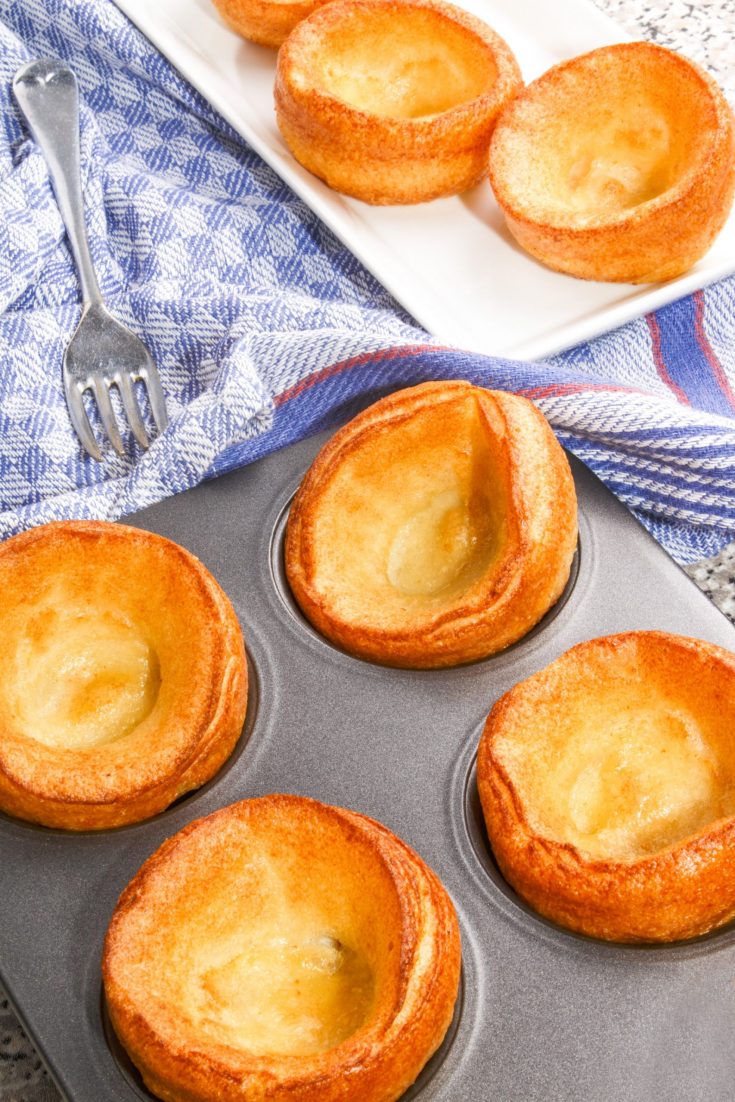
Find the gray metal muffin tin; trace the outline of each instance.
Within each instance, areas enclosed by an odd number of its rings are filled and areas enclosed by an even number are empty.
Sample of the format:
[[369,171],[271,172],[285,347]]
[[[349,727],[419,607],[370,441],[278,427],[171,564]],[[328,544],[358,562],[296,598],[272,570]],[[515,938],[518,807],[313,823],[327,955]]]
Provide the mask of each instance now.
[[133,1102],[151,1097],[106,1032],[100,977],[101,942],[118,895],[146,857],[185,823],[241,798],[273,792],[300,793],[367,813],[386,824],[416,849],[440,875],[457,905],[463,936],[463,985],[450,1037],[407,1097],[429,1102],[659,1102],[733,1102],[735,1088],[735,928],[669,947],[625,947],[596,942],[560,930],[525,908],[499,875],[488,850],[474,786],[474,755],[484,719],[497,696],[580,640],[628,629],[661,629],[697,636],[735,650],[734,629],[604,487],[581,464],[573,463],[580,505],[580,545],[573,579],[559,604],[530,636],[497,657],[444,672],[397,671],[357,660],[331,647],[306,624],[289,595],[281,563],[283,528],[290,498],[323,438],[312,439],[148,509],[130,521],[176,540],[201,557],[227,591],[240,617],[251,663],[252,691],[244,737],[231,760],[211,782],[151,821],[109,832],[72,835],[0,817],[0,956],[2,980],[63,1094],[73,1102]]

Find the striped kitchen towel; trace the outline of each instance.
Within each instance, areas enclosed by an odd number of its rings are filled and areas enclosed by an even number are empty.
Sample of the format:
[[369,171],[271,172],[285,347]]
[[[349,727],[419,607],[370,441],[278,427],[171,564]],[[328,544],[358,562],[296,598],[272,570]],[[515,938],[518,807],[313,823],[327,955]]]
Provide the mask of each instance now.
[[[677,559],[686,563],[714,553],[735,537],[735,279],[717,285],[542,364],[516,363],[435,346],[334,237],[107,0],[0,0],[0,236],[0,537],[57,517],[119,517],[334,423],[354,401],[385,388],[435,378],[461,378],[526,394],[545,412],[563,443],[593,469]],[[126,438],[130,459],[108,452],[101,466],[84,456],[70,429],[61,384],[61,356],[79,316],[79,288],[43,159],[22,128],[9,88],[20,64],[45,54],[62,57],[75,67],[82,91],[82,162],[91,246],[103,290],[114,310],[144,338],[160,369],[171,417],[170,427],[144,455]]]

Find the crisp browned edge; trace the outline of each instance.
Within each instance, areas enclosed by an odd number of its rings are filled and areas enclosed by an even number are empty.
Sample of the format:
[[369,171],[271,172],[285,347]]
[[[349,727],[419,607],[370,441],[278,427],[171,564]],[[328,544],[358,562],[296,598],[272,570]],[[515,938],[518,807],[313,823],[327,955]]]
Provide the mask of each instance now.
[[[121,894],[105,938],[102,967],[107,1006],[116,1033],[152,1091],[170,1102],[251,1102],[268,1097],[285,1097],[301,1102],[343,1102],[345,1076],[349,1075],[352,1094],[363,1102],[395,1102],[413,1082],[442,1041],[450,1024],[458,992],[461,962],[461,945],[456,913],[446,889],[419,856],[387,828],[364,815],[299,796],[275,794],[233,804],[190,824],[167,841],[147,860]],[[208,1046],[173,1010],[157,1023],[155,1002],[138,1007],[127,997],[124,968],[135,956],[135,946],[126,944],[126,915],[139,904],[156,907],[149,891],[150,880],[171,862],[175,870],[176,851],[194,831],[206,830],[216,846],[218,824],[245,806],[255,810],[266,802],[295,810],[295,814],[338,816],[347,830],[376,848],[396,887],[402,908],[402,928],[396,932],[402,942],[400,995],[387,1020],[373,1023],[329,1052],[306,1058],[253,1057],[225,1046]],[[433,965],[402,1028],[390,1036],[391,1023],[404,1007],[410,976],[422,934],[421,909],[427,899],[436,916]]]
[[[136,543],[156,542],[179,569],[186,570],[205,593],[211,615],[204,624],[192,624],[192,630],[202,630],[210,636],[217,655],[211,688],[211,706],[205,727],[195,730],[169,775],[151,775],[142,761],[139,780],[133,788],[125,787],[97,799],[55,799],[41,786],[28,784],[5,770],[0,746],[0,809],[14,816],[47,826],[70,830],[90,830],[105,829],[139,821],[160,812],[182,794],[201,785],[217,771],[231,753],[242,731],[247,706],[248,684],[247,664],[240,626],[231,603],[207,568],[193,555],[174,542],[156,534],[121,524],[102,521],[60,521],[34,528],[0,544],[0,555],[22,553],[40,539],[62,542],[70,538],[90,540],[90,552],[99,551],[101,568],[114,569],[114,540],[124,540]],[[167,728],[178,721],[175,714],[160,731],[163,739]],[[136,583],[118,574],[119,585]],[[61,751],[68,762],[69,752]]]
[[[502,111],[490,142],[489,177],[493,193],[515,238],[526,251],[552,269],[581,278],[605,281],[641,283],[668,280],[684,273],[707,251],[727,220],[735,191],[735,121],[731,107],[714,79],[697,63],[652,42],[633,42],[606,46],[557,64],[522,90]],[[516,118],[526,99],[543,93],[551,99],[560,76],[595,55],[629,56],[638,52],[659,55],[667,63],[684,68],[701,81],[703,113],[709,116],[712,138],[701,159],[672,188],[643,204],[585,227],[570,226],[561,215],[544,221],[536,217],[523,205],[523,196],[509,187],[500,149],[506,131],[523,128]]]
[[[285,563],[288,580],[297,601],[307,618],[325,637],[352,654],[382,664],[414,668],[437,668],[475,660],[500,651],[529,632],[560,596],[567,582],[577,541],[576,495],[568,462],[543,414],[523,397],[499,391],[487,391],[462,381],[424,383],[395,393],[375,403],[337,432],[318,454],[302,482],[290,509],[285,542]],[[314,544],[312,516],[318,505],[321,487],[344,457],[359,446],[362,437],[389,424],[397,425],[421,406],[446,401],[473,392],[480,402],[492,402],[506,425],[509,451],[507,472],[514,515],[510,520],[515,535],[498,578],[498,595],[481,594],[472,605],[460,604],[435,619],[428,632],[379,630],[338,617],[313,582]],[[555,509],[543,546],[533,546],[524,534],[528,503],[523,496],[523,440],[514,436],[511,412],[517,402],[533,413],[545,437],[544,463],[555,497]]]
[[512,726],[516,699],[543,688],[554,676],[563,692],[563,668],[568,663],[584,661],[591,648],[615,648],[638,636],[646,636],[665,647],[676,646],[696,650],[730,677],[735,676],[735,656],[724,649],[697,639],[653,631],[620,633],[579,643],[538,673],[516,685],[496,702],[488,717],[480,740],[477,763],[477,785],[491,848],[505,879],[532,908],[555,923],[591,937],[620,942],[669,942],[695,937],[719,926],[735,917],[735,882],[732,876],[732,854],[735,843],[735,817],[718,820],[690,837],[654,855],[631,862],[596,859],[573,846],[544,836],[532,828],[523,802],[495,750],[495,741]]
[[292,0],[292,2],[273,2],[273,0],[212,0],[229,27],[241,36],[259,45],[274,48],[278,48],[297,24],[327,0]]
[[[334,0],[297,25],[279,50],[274,91],[277,124],[288,147],[301,164],[336,189],[372,204],[417,203],[467,190],[486,175],[490,137],[500,111],[523,86],[520,68],[508,44],[483,21],[443,0]],[[418,119],[402,119],[375,115],[348,104],[310,82],[304,56],[310,43],[340,20],[345,11],[376,8],[389,11],[398,19],[407,6],[435,13],[438,21],[450,20],[476,37],[490,54],[497,69],[497,81],[487,93],[435,116]],[[345,174],[344,163],[349,151],[360,155]],[[392,176],[397,164],[403,169],[400,184]],[[441,174],[437,174],[437,162],[446,165]],[[422,163],[428,173],[422,180]]]

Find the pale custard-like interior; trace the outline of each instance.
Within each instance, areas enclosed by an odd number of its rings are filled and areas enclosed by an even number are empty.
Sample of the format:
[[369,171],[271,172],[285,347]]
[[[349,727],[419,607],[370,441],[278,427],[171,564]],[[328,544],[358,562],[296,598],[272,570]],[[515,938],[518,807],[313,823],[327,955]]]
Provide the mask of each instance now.
[[153,709],[158,695],[160,678],[157,654],[140,628],[119,610],[103,609],[87,612],[61,601],[48,600],[27,611],[8,667],[0,676],[2,696],[13,726],[27,736],[50,747],[73,749],[91,748],[122,738],[135,729]]
[[309,72],[316,85],[345,103],[378,116],[412,119],[434,116],[471,101],[490,90],[497,79],[497,67],[488,48],[470,32],[435,13],[408,9],[399,15],[395,12],[366,11],[350,15],[326,36],[310,59]]
[[463,494],[460,486],[433,494],[398,527],[389,545],[386,573],[389,582],[395,590],[408,596],[431,596],[450,586],[466,567],[476,549],[479,536],[470,505],[470,495]]
[[[735,813],[735,779],[732,765],[722,753],[722,734],[710,716],[702,717],[688,700],[674,700],[657,685],[640,686],[631,670],[631,683],[615,692],[607,692],[603,684],[592,681],[582,704],[573,696],[562,710],[549,715],[543,705],[534,711],[523,753],[527,759],[518,776],[527,812],[538,828],[594,857],[633,860],[666,849],[718,819]],[[532,729],[545,735],[534,746]]]
[[656,57],[632,70],[617,65],[614,55],[606,61],[594,56],[581,59],[546,84],[543,78],[524,103],[520,103],[511,131],[502,136],[508,143],[503,159],[504,170],[517,203],[538,219],[563,217],[564,223],[578,228],[619,217],[668,192],[698,160],[702,136],[708,131],[698,106],[701,88],[693,83],[696,78],[672,65],[669,59]]
[[374,981],[368,962],[358,949],[344,944],[312,919],[292,914],[275,931],[271,928],[262,929],[256,937],[249,933],[241,951],[204,971],[199,978],[206,996],[201,1009],[205,1019],[211,1015],[216,1019],[217,1031],[225,1030],[231,1043],[257,1053],[267,1052],[305,1056],[331,1049],[356,1032],[366,1018],[372,1004]]
[[400,906],[393,881],[382,864],[360,841],[333,828],[301,821],[293,824],[275,815],[233,844],[224,842],[217,854],[194,855],[181,899],[170,899],[167,912],[146,947],[156,961],[156,987],[165,990],[166,1002],[179,1008],[199,1034],[255,1055],[279,1054],[305,1057],[332,1049],[368,1025],[384,1004],[397,998],[401,963]]
[[321,493],[316,520],[316,585],[332,592],[332,603],[342,616],[359,616],[382,626],[404,623],[406,612],[433,612],[458,603],[480,579],[485,579],[500,560],[508,541],[508,481],[498,443],[474,397],[465,396],[436,408],[426,407],[391,427],[389,433],[366,434],[360,446],[352,448]]
[[580,221],[587,215],[613,214],[633,208],[665,192],[672,182],[672,151],[675,141],[669,123],[653,110],[636,107],[621,120],[610,119],[606,125],[577,136],[565,155],[566,162],[559,177],[559,196],[564,205],[577,214]]

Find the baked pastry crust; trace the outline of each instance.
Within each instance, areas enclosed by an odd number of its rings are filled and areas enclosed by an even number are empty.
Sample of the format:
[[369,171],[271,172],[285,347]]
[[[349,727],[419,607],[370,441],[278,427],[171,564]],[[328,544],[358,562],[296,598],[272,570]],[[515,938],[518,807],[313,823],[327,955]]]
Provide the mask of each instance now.
[[67,521],[38,527],[0,544],[0,586],[4,595],[0,615],[0,808],[14,816],[49,826],[77,830],[113,827],[147,818],[211,777],[230,754],[242,730],[247,699],[247,667],[240,627],[230,602],[205,566],[186,550],[158,535],[123,525],[93,521]]
[[327,0],[212,0],[227,24],[237,33],[243,37],[258,44],[278,48],[296,25]]
[[478,787],[491,846],[503,874],[524,900],[545,917],[584,934],[609,940],[663,942],[694,937],[735,916],[732,854],[735,843],[735,754],[731,718],[735,704],[735,654],[700,640],[657,632],[631,632],[583,642],[503,696],[491,711],[480,743],[477,773]]
[[298,25],[279,51],[275,87],[276,117],[282,134],[295,159],[334,189],[373,204],[411,204],[462,192],[480,181],[487,171],[489,141],[498,113],[523,85],[517,63],[507,44],[481,20],[441,0],[335,0]]
[[529,85],[504,112],[493,135],[490,152],[490,181],[511,231],[523,249],[553,269],[587,279],[640,283],[667,280],[684,272],[708,250],[729,215],[735,184],[735,133],[732,110],[714,80],[696,64],[653,43],[639,42],[608,46],[557,65]]
[[273,795],[237,803],[193,823],[163,844],[134,877],[120,898],[107,932],[103,960],[105,994],[114,1029],[153,1093],[171,1102],[250,1102],[287,1097],[295,1102],[392,1102],[402,1095],[440,1044],[451,1021],[459,983],[461,954],[458,926],[452,902],[437,877],[414,852],[385,827],[362,815],[297,796]]
[[419,668],[449,666],[493,654],[525,635],[558,599],[568,579],[577,541],[576,498],[569,464],[546,419],[528,400],[512,394],[446,381],[422,384],[382,399],[345,426],[322,449],[304,479],[291,508],[285,543],[285,568],[293,593],[306,616],[323,635],[354,655],[389,665]]

